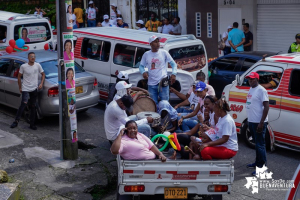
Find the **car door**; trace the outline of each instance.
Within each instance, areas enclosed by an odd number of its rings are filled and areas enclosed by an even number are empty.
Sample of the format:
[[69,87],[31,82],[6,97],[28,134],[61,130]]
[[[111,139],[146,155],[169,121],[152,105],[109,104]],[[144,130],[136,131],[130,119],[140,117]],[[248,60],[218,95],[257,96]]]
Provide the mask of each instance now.
[[5,85],[7,77],[7,74],[9,70],[11,64],[11,60],[9,59],[0,59],[0,103],[6,104],[5,91]]
[[223,90],[226,85],[231,84],[234,79],[235,81],[235,76],[237,73],[235,70],[238,66],[240,58],[238,57],[224,57],[216,61],[210,65],[211,75],[209,79],[209,83],[214,89],[217,97],[220,98]]
[[18,108],[20,106],[21,98],[21,94],[19,90],[18,81],[18,75],[20,67],[25,62],[17,60],[12,60],[12,67],[10,73],[7,78],[6,83],[5,89],[6,91],[6,101],[8,105],[14,108]]

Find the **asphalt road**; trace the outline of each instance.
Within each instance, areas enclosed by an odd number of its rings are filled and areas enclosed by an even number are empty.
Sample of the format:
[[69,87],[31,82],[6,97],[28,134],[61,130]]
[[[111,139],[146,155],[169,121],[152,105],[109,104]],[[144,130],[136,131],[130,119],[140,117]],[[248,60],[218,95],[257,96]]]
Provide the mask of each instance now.
[[[223,199],[246,199],[244,200],[253,199],[280,200],[285,199],[286,191],[279,190],[277,191],[269,191],[265,189],[259,188],[257,193],[252,194],[252,189],[247,189],[244,185],[248,183],[245,177],[251,177],[252,169],[247,169],[246,165],[253,162],[255,157],[255,151],[246,146],[239,136],[239,150],[234,159],[235,173],[235,178],[231,194],[225,195],[224,194]],[[105,140],[106,140],[103,123],[104,109],[104,105],[99,105],[89,109],[89,110],[84,113],[79,113],[77,117],[78,119],[78,139],[96,146],[104,145],[106,146]],[[273,173],[272,178],[274,179],[291,180],[296,169],[300,162],[300,154],[297,152],[278,148],[273,152],[267,152],[268,168]],[[20,121],[19,127],[33,134],[47,134],[48,130],[58,131],[59,122],[58,121],[58,117],[47,117],[37,122],[38,130],[34,132],[27,128],[28,124],[24,121]],[[8,127],[11,120],[12,123],[16,112],[16,110],[0,105],[0,116],[5,116],[5,120],[0,118],[1,121],[6,121],[1,125],[6,124]],[[10,130],[6,127],[0,127],[1,130]],[[113,199],[114,194],[110,197],[106,197],[106,199]],[[58,146],[54,147],[58,149]]]

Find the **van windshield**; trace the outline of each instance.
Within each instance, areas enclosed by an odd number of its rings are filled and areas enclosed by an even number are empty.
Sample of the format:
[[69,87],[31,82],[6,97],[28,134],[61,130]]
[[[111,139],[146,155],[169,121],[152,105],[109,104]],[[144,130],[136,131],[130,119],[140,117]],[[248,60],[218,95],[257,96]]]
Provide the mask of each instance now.
[[169,52],[172,57],[175,61],[177,63],[178,69],[182,69],[190,72],[199,70],[206,66],[206,58],[204,49],[203,45],[198,44],[200,45],[197,45],[182,47],[169,50]]
[[20,25],[16,25],[14,28],[14,40],[23,39],[27,45],[28,44],[37,43],[46,41],[51,39],[51,30],[48,23],[46,22],[41,22],[39,23],[32,23],[28,24],[28,23]]

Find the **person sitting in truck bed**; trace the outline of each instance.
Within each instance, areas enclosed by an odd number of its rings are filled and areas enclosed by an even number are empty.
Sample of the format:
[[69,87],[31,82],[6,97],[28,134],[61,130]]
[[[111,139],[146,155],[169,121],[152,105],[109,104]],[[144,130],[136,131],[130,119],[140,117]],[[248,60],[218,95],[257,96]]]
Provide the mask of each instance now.
[[131,120],[127,122],[126,121],[125,128],[120,127],[121,130],[115,141],[113,143],[111,147],[111,152],[115,155],[119,154],[123,159],[128,160],[148,160],[158,158],[163,162],[165,162],[166,158],[153,143],[151,140],[144,135],[140,133],[138,133],[138,130],[136,122],[132,120]]
[[[213,110],[215,114],[220,117],[217,124],[215,128],[216,132],[216,140],[206,143],[200,145],[199,149],[201,153],[202,160],[221,159],[229,159],[235,156],[238,150],[237,136],[235,123],[231,116],[227,112],[231,111],[228,104],[224,99],[220,99],[215,102]],[[209,129],[206,125],[202,125],[204,130],[208,130]]]

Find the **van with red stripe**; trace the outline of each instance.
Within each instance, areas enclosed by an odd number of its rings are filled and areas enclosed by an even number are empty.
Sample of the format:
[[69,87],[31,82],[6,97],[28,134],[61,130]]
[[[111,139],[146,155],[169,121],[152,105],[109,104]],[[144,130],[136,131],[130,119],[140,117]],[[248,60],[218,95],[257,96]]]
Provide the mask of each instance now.
[[230,113],[235,121],[238,133],[240,133],[248,145],[251,147],[255,146],[253,139],[248,128],[247,117],[245,106],[246,102],[246,97],[250,88],[248,81],[245,77],[252,72],[256,72],[260,75],[259,82],[262,86],[268,84],[273,87],[267,88],[269,96],[269,106],[268,123],[266,137],[266,145],[272,152],[277,147],[300,151],[300,68],[300,53],[287,54],[277,55],[265,58],[256,63],[245,72],[241,77],[237,74],[236,79],[233,83],[226,86],[223,91],[223,95],[229,103],[231,109]]
[[[181,92],[186,94],[196,77],[197,72],[201,70],[205,73],[207,78],[208,72],[207,57],[205,47],[202,41],[198,39],[196,39],[194,35],[185,35],[179,36],[149,32],[135,30],[110,27],[94,27],[92,28],[83,28],[74,30],[74,34],[76,42],[74,53],[75,61],[85,69],[97,78],[100,97],[100,101],[106,102],[110,83],[115,83],[117,75],[119,71],[127,71],[129,77],[130,83],[136,86],[138,82],[143,78],[139,71],[139,65],[143,55],[147,51],[151,49],[151,48],[148,42],[150,37],[154,34],[161,38],[160,41],[161,49],[167,50],[173,58],[177,64],[178,70],[176,78],[181,84]],[[170,99],[177,99],[177,95],[171,94]],[[169,66],[168,73],[169,75],[172,71],[171,66]]]

